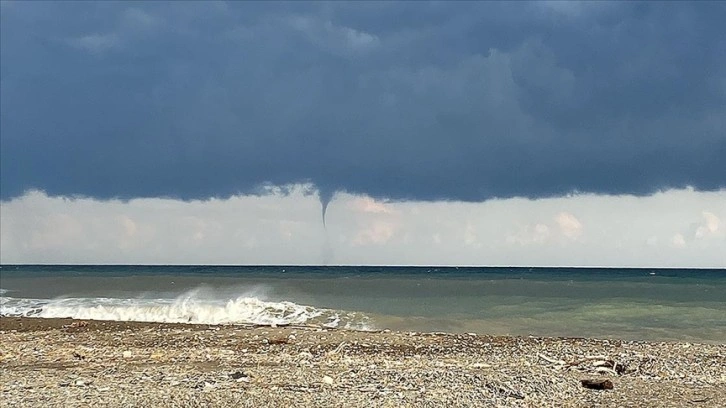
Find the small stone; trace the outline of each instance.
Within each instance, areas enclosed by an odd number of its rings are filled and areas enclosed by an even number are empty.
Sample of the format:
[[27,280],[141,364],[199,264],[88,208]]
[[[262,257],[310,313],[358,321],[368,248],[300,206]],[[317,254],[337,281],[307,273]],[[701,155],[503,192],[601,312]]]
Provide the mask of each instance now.
[[131,358],[132,356],[132,352],[128,350],[122,353],[124,359],[125,358]]
[[323,381],[324,383],[329,385],[333,385],[334,381],[332,377],[326,375],[326,376],[323,377]]
[[610,390],[614,388],[613,383],[609,380],[602,380],[582,379],[581,382],[582,386],[589,389],[602,390]]
[[76,386],[86,386],[85,381],[81,380],[77,380],[75,383]]

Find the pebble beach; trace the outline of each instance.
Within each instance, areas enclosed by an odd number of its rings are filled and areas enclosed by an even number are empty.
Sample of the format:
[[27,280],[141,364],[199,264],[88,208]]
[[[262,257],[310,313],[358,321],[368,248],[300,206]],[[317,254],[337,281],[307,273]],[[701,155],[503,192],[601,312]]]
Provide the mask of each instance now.
[[543,407],[550,406],[573,407],[726,407],[726,344],[658,343],[578,338],[496,337],[472,333],[458,334],[380,331],[368,332],[302,326],[292,327],[224,326],[2,317],[0,321],[0,386],[3,407],[63,407],[70,406],[123,407],[135,406],[194,407],[230,406],[245,407],[303,406],[308,407]]

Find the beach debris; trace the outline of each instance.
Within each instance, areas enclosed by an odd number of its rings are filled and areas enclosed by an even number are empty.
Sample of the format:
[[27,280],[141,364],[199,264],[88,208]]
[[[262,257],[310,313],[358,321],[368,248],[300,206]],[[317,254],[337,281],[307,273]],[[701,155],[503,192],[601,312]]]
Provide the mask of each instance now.
[[123,358],[131,358],[133,354],[130,350],[127,350],[122,353]]
[[[341,352],[346,345],[346,343],[345,342],[341,342],[335,349],[329,352],[329,354],[337,354]],[[360,345],[364,347],[366,346]]]
[[334,383],[334,379],[331,377],[326,375],[326,376],[323,377],[323,383],[327,384],[328,385],[333,385]]
[[543,354],[538,354],[538,357],[552,364],[561,365],[563,366],[567,364],[562,360],[557,360],[549,357]]
[[711,399],[709,398],[703,397],[705,398],[701,398],[693,399],[689,400],[689,403],[693,404],[694,403],[702,403],[707,402]]
[[250,376],[242,371],[237,371],[235,372],[230,374],[230,378],[235,379],[233,380],[238,380],[242,379],[247,378]]
[[611,368],[603,367],[595,367],[594,370],[594,372],[602,374],[618,375],[618,373],[612,369]]
[[74,351],[72,354],[73,358],[77,360],[85,360],[85,356],[84,356],[79,353]]
[[613,385],[612,381],[605,379],[606,380],[587,379],[583,379],[580,381],[582,386],[589,389],[600,390],[612,390],[614,386]]
[[555,359],[543,354],[538,354],[539,358],[551,364],[556,365],[556,369],[577,369],[581,371],[590,371],[601,374],[608,374],[616,376],[623,375],[628,371],[626,365],[601,355],[588,356],[569,362],[563,360]]
[[487,383],[486,386],[490,389],[497,395],[507,398],[512,398],[521,400],[526,398],[524,394],[517,390],[506,387],[500,384]]
[[86,327],[90,324],[86,321],[73,321],[73,322],[67,325],[62,326],[62,328],[66,329],[71,328],[79,328]]
[[191,388],[199,390],[202,389],[208,389],[215,388],[216,386],[216,382],[212,380],[200,380]]

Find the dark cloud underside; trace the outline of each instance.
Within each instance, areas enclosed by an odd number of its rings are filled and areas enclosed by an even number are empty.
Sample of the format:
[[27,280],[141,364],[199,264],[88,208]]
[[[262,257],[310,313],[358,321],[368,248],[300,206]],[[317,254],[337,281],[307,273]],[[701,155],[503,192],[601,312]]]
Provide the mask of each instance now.
[[66,3],[12,2],[1,5],[0,186],[3,200],[34,187],[52,194],[81,194],[99,197],[172,196],[194,199],[252,191],[262,183],[314,182],[327,195],[338,189],[400,199],[450,199],[473,200],[513,196],[541,197],[577,191],[644,194],[663,188],[689,186],[707,190],[726,187],[726,7],[719,2],[647,3],[315,3]]

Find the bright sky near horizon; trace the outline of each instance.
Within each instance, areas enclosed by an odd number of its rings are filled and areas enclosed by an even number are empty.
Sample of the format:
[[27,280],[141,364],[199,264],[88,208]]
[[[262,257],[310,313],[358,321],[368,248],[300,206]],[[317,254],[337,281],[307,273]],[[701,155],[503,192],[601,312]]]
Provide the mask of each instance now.
[[[726,266],[726,25],[725,2],[103,2],[49,2],[1,1],[0,6],[0,262],[168,263],[443,264],[530,265]],[[331,199],[326,231],[319,213]]]
[[187,202],[170,199],[137,199],[129,201],[52,197],[34,191],[1,205],[0,263],[234,264],[310,264],[586,266],[675,267],[726,267],[726,190],[715,192],[696,192],[691,189],[671,190],[646,197],[583,195],[534,200],[515,198],[474,203],[452,202],[380,201],[364,195],[337,194],[329,207],[327,229],[321,225],[319,201],[311,186],[297,185],[284,194],[277,190],[265,195]]

